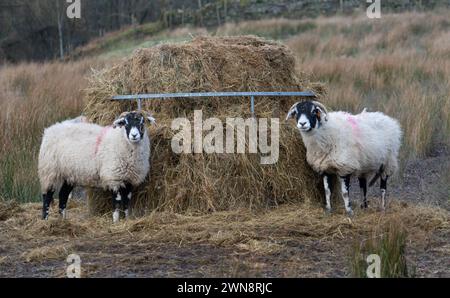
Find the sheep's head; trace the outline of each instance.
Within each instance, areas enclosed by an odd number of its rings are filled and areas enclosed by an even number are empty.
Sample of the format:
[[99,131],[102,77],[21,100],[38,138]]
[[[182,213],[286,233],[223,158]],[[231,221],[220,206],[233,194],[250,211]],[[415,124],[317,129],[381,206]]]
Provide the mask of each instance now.
[[147,121],[153,124],[157,122],[155,120],[150,113],[143,111],[134,111],[130,112],[125,112],[120,115],[113,123],[113,128],[122,128],[127,139],[131,143],[136,143],[140,142],[143,138],[146,132],[145,123]]
[[323,104],[316,101],[302,101],[298,102],[292,106],[287,115],[286,120],[291,119],[295,114],[298,129],[302,132],[309,132],[320,127],[323,122],[328,120],[327,111]]

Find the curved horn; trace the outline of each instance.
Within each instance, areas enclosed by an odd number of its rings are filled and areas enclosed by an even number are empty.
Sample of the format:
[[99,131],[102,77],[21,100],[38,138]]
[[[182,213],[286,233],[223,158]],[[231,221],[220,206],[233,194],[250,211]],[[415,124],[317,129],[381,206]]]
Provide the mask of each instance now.
[[297,105],[300,102],[297,102],[290,108],[285,120],[286,120],[286,121],[290,119],[296,110],[295,109]]
[[325,114],[325,118],[324,116],[325,121],[328,121],[328,115],[327,117],[328,112],[324,105],[321,103],[317,101],[312,101],[312,103],[322,109],[322,110]]
[[156,120],[151,114],[151,113],[145,111],[144,114],[145,112],[145,116],[148,121],[152,124],[156,124]]
[[125,119],[126,115],[130,112],[124,112],[122,113],[121,113],[113,123],[113,128],[115,128],[119,126],[124,125],[123,122],[126,122],[126,117]]
[[147,120],[152,124],[156,124],[156,120],[155,119],[151,114],[150,112],[142,110],[138,111],[133,111],[133,112],[138,114],[145,118]]
[[156,120],[155,119],[151,114],[151,113],[147,111],[142,110],[140,111],[136,111],[136,113],[138,113],[152,124],[156,124]]

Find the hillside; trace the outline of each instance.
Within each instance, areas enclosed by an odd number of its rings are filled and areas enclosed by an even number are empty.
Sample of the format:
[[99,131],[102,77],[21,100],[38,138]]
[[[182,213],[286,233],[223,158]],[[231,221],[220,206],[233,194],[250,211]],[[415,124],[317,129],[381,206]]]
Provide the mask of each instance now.
[[[273,18],[286,18],[291,19],[312,18],[322,15],[349,15],[353,13],[363,13],[368,5],[366,1],[354,0],[284,0],[280,1],[260,0],[180,0],[163,1],[131,0],[126,1],[114,0],[81,1],[79,18],[73,19],[66,17],[66,9],[70,6],[66,0],[41,0],[37,1],[17,0],[0,0],[0,61],[15,63],[23,61],[44,61],[70,55],[80,46],[86,45],[90,40],[118,31],[129,31],[130,27],[144,28],[157,24],[161,29],[174,29],[188,26],[208,28],[215,28],[229,22],[240,22],[250,20],[263,20]],[[395,12],[426,11],[450,7],[450,0],[432,0],[422,1],[400,0],[383,0],[381,7],[383,14]]]

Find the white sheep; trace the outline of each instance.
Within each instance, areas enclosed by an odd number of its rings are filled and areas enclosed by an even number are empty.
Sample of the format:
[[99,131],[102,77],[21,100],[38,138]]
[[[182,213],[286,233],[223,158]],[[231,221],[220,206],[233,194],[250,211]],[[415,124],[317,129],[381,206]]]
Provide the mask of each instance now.
[[59,196],[59,211],[62,217],[65,218],[65,210],[68,197],[74,186],[94,187],[112,191],[113,221],[117,222],[119,218],[119,208],[121,204],[127,218],[132,188],[142,183],[149,171],[150,142],[144,122],[147,120],[154,124],[154,119],[148,112],[135,111],[122,113],[112,126],[103,127],[95,124],[86,123],[84,119],[74,119],[55,124],[45,129],[40,149],[38,163],[38,170],[43,196],[43,219],[47,219],[49,214],[49,207],[52,201],[55,190],[60,187]]
[[367,208],[367,179],[373,177],[369,184],[370,187],[377,179],[381,177],[381,206],[384,211],[387,179],[397,171],[398,165],[398,156],[402,133],[398,121],[380,112],[364,112],[354,115],[341,111],[328,113],[325,107],[317,101],[303,101],[293,105],[287,114],[286,121],[295,115],[298,128],[307,151],[306,155],[308,164],[317,172],[323,175],[327,211],[331,211],[330,197],[331,193],[331,178],[333,174],[340,177],[341,187],[345,208],[349,215],[353,214],[348,196],[349,191],[350,177],[353,175],[358,177],[360,186],[363,191],[363,197],[362,208]]

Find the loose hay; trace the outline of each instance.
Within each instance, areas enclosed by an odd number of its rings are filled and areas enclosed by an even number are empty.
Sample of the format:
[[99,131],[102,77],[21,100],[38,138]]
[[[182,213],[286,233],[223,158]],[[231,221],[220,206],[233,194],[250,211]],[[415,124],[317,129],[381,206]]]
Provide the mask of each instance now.
[[[389,209],[384,213],[377,211],[375,207],[364,211],[355,210],[356,216],[352,219],[339,214],[326,215],[322,210],[309,204],[302,203],[298,205],[287,204],[279,208],[255,213],[245,209],[221,212],[199,216],[175,214],[166,212],[158,212],[129,223],[126,229],[132,233],[141,233],[150,241],[162,241],[166,243],[189,243],[208,242],[223,246],[248,244],[254,241],[269,244],[274,242],[278,245],[295,241],[303,242],[307,240],[326,242],[345,241],[370,237],[375,229],[379,231],[385,231],[393,220],[407,229],[409,241],[413,242],[416,246],[425,246],[431,233],[438,230],[446,231],[450,227],[449,212],[440,208],[411,205],[396,202],[392,202]],[[253,247],[247,245],[247,249]]]
[[[203,246],[221,247],[229,255],[248,261],[263,260],[267,266],[281,262],[284,271],[274,276],[298,276],[298,272],[303,272],[304,276],[335,276],[336,268],[345,268],[348,264],[346,259],[354,241],[371,238],[374,230],[383,231],[393,220],[407,229],[407,257],[414,257],[416,252],[429,257],[432,251],[443,250],[441,256],[445,261],[445,252],[448,251],[447,237],[450,225],[450,211],[435,207],[405,204],[393,199],[389,209],[384,213],[377,211],[374,206],[366,210],[355,209],[355,217],[351,220],[345,216],[345,209],[328,216],[321,209],[306,203],[288,204],[267,210],[253,211],[246,208],[200,215],[180,214],[166,211],[152,213],[140,218],[123,221],[113,226],[109,217],[86,217],[87,207],[81,203],[68,208],[70,214],[67,225],[56,219],[53,224],[60,224],[63,228],[72,225],[80,227],[88,232],[78,234],[75,239],[71,233],[46,233],[42,228],[42,221],[37,215],[42,204],[27,204],[23,212],[16,214],[0,225],[0,248],[9,258],[0,260],[4,268],[20,266],[21,262],[44,263],[49,260],[55,260],[65,268],[67,255],[71,253],[79,254],[84,261],[82,276],[110,276],[112,270],[112,277],[119,272],[123,274],[132,271],[133,266],[141,266],[144,259],[148,268],[163,266],[168,272],[181,265],[186,277],[199,273],[187,270],[184,261],[175,257],[188,249],[193,252]],[[161,252],[154,252],[148,247],[160,246],[174,249],[165,256],[175,262],[167,267],[164,263],[167,259],[161,257]],[[218,272],[217,256],[213,254],[204,266],[214,268],[213,275],[208,270],[207,277],[215,276]],[[435,267],[428,267],[426,276],[434,276]],[[291,259],[286,257],[291,256],[293,247],[301,247]],[[311,267],[301,269],[297,266]],[[177,252],[177,248],[181,248],[181,252]],[[330,257],[324,260],[320,257]]]
[[65,244],[63,245],[45,246],[32,249],[22,254],[22,258],[27,262],[41,262],[51,260],[63,260],[71,253],[72,249],[70,245]]
[[0,221],[4,221],[8,219],[18,213],[23,212],[23,209],[17,201],[0,201]]
[[43,221],[43,223],[36,226],[37,232],[43,235],[50,236],[61,236],[78,237],[86,233],[87,229],[86,227],[76,223],[59,219],[52,219],[47,221]]
[[[194,109],[203,109],[203,118],[216,117],[224,122],[227,117],[251,118],[248,98],[203,98],[160,100],[145,100],[143,108],[153,113],[158,122],[158,126],[149,128],[152,144],[150,178],[134,194],[132,204],[134,214],[141,214],[154,209],[181,212],[205,212],[243,208],[257,209],[282,203],[310,200],[316,202],[320,200],[320,181],[307,164],[305,158],[305,150],[295,126],[284,124],[285,113],[298,98],[267,98],[256,98],[255,108],[257,117],[280,117],[280,152],[278,162],[272,165],[260,165],[260,154],[176,154],[172,152],[170,143],[174,133],[170,128],[171,121],[178,117],[186,117],[192,122]],[[131,57],[113,67],[93,74],[87,94],[86,116],[93,122],[109,126],[122,111],[135,109],[136,102],[110,102],[111,96],[119,94],[221,91],[299,91],[310,89],[323,92],[320,86],[312,84],[296,73],[294,55],[283,45],[251,36],[221,38],[203,37],[181,44],[166,44],[135,51]],[[110,211],[110,194],[93,189],[89,194],[90,213],[101,214]]]

